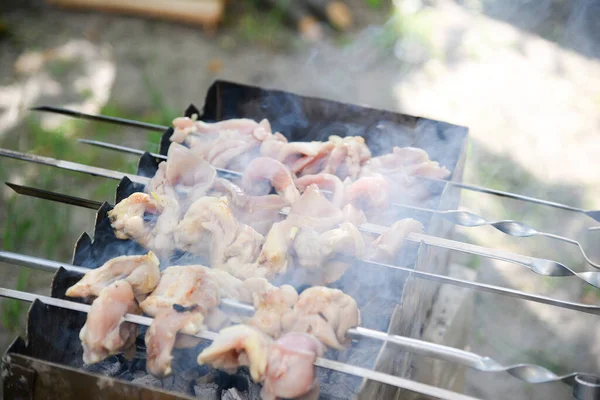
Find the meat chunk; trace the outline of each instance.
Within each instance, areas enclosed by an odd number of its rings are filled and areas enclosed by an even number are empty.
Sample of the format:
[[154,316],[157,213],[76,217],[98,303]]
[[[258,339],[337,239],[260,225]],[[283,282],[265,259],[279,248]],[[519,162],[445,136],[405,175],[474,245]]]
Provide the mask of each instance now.
[[305,191],[308,186],[313,184],[322,190],[328,190],[332,192],[331,203],[336,207],[341,208],[344,206],[345,188],[343,182],[336,176],[331,174],[323,173],[322,174],[310,175],[305,175],[295,180],[296,187],[302,192]]
[[282,320],[284,331],[292,332],[310,333],[326,345],[338,349],[343,349],[347,341],[346,334],[349,329],[360,325],[360,312],[354,299],[339,290],[325,287],[312,287],[302,292],[292,311],[284,316]]
[[281,220],[280,210],[290,204],[285,197],[273,194],[254,196],[249,195],[238,186],[228,180],[222,179],[217,179],[215,185],[220,192],[227,196],[229,201],[229,205],[238,221],[248,225],[262,235],[266,235],[273,224]]
[[286,221],[296,226],[306,228],[312,228],[318,232],[322,232],[328,230],[342,222],[344,218],[342,211],[331,203],[323,194],[315,184],[311,184],[306,189],[298,201],[293,204]]
[[171,141],[186,145],[196,154],[204,159],[215,167],[227,168],[241,171],[251,160],[259,155],[261,143],[273,136],[269,122],[265,119],[259,123],[249,119],[234,119],[211,123],[184,118],[177,118],[173,121],[174,133],[171,137]]
[[251,377],[256,382],[262,382],[266,373],[268,357],[268,353],[273,340],[268,336],[257,329],[246,325],[236,325],[221,330],[216,338],[211,345],[200,353],[197,360],[200,365],[209,364],[216,368],[233,373],[241,366],[249,366]]
[[[133,239],[141,245],[156,252],[159,256],[164,257],[171,253],[174,249],[173,231],[179,219],[180,210],[179,203],[172,197],[157,194],[133,193],[132,195],[118,203],[108,214],[109,219],[118,239]],[[153,215],[152,219],[146,221],[146,214]]]
[[157,287],[151,295],[139,305],[146,314],[156,317],[147,333],[145,338],[148,351],[147,368],[155,376],[164,376],[170,374],[172,357],[171,352],[175,342],[177,333],[195,334],[203,328],[205,318],[211,310],[219,305],[221,292],[218,282],[210,269],[197,265],[190,265],[186,266],[172,266],[164,270]]
[[265,238],[249,226],[239,223],[230,209],[226,200],[213,197],[202,197],[193,204],[175,230],[174,237],[178,248],[195,254],[202,255],[210,254],[211,267],[225,270],[240,278],[245,278],[249,276],[254,276],[257,267],[255,262]]
[[322,172],[336,175],[342,179],[348,178],[355,179],[359,176],[362,166],[371,158],[371,154],[362,137],[358,136],[350,136],[342,138],[334,135],[329,137],[329,142],[333,144],[334,146],[323,168]]
[[147,194],[138,192],[119,202],[113,209],[108,212],[108,216],[117,238],[122,239],[127,239],[132,238],[143,246],[147,246],[151,238],[152,225],[145,223],[144,217],[146,213],[154,215],[158,215],[162,212],[162,208],[157,199],[154,198]]
[[265,239],[264,243],[257,259],[256,266],[262,274],[257,276],[271,278],[279,274],[285,273],[291,261],[291,255],[289,250],[292,245],[298,230],[297,226],[288,220],[274,224]]
[[296,290],[291,285],[283,285],[279,287],[271,285],[265,278],[249,278],[243,282],[241,290],[240,300],[254,305],[255,311],[254,315],[246,324],[253,326],[272,337],[276,338],[280,336],[282,329],[281,319],[283,315],[291,311],[298,298]]
[[177,248],[187,251],[193,254],[204,255],[211,253],[211,259],[213,252],[218,259],[218,253],[222,253],[227,245],[233,242],[236,235],[238,224],[233,214],[226,201],[215,197],[201,197],[192,204],[175,230],[174,237]]
[[390,190],[390,182],[379,174],[373,174],[372,176],[362,177],[353,182],[346,180],[346,202],[355,206],[361,209],[367,213],[372,210],[376,211],[382,208],[387,208],[389,204]]
[[422,233],[424,228],[420,222],[414,219],[408,218],[396,222],[385,232],[372,242],[371,258],[372,260],[382,262],[394,262],[399,253],[402,249],[407,235],[412,232]]
[[118,280],[105,287],[99,292],[88,313],[86,322],[80,333],[83,349],[83,359],[85,364],[92,364],[101,361],[110,355],[124,352],[128,353],[135,352],[135,340],[137,333],[137,325],[124,322],[124,314],[136,312],[138,308],[131,284],[124,280]]
[[103,289],[115,282],[123,280],[129,283],[138,299],[152,292],[158,283],[160,277],[159,260],[151,251],[147,254],[142,256],[124,256],[113,258],[99,268],[87,272],[82,279],[66,291],[66,295],[70,297],[81,297],[98,296]]
[[296,398],[318,389],[314,364],[315,360],[324,353],[324,347],[321,342],[311,335],[300,333],[287,333],[276,341],[270,348],[263,388],[260,396],[264,399],[289,398]]
[[293,177],[289,169],[280,162],[272,158],[261,157],[253,160],[245,169],[242,180],[244,190],[253,195],[265,195],[269,193],[272,187],[292,205],[298,199],[300,195],[294,183]]
[[146,193],[154,193],[161,196],[177,197],[177,200],[182,203],[188,205],[198,198],[205,195],[212,186],[216,175],[216,169],[201,157],[186,147],[176,143],[172,143],[169,148],[167,156],[167,161],[161,163],[157,172],[145,189]]
[[304,395],[311,391],[315,386],[315,370],[314,363],[317,357],[323,354],[323,346],[319,341],[310,335],[295,333],[287,334],[275,341],[255,328],[244,325],[236,325],[222,330],[211,345],[198,355],[198,364],[209,364],[216,368],[222,369],[229,372],[235,372],[239,366],[248,366],[253,381],[265,383],[260,396],[266,400],[278,398],[292,398]]

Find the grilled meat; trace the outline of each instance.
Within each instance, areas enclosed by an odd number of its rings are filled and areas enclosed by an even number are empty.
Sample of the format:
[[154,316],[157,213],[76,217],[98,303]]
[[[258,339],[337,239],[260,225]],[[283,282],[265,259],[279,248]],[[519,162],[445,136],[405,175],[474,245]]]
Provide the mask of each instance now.
[[252,195],[265,195],[269,193],[272,187],[292,205],[300,196],[299,192],[294,183],[293,177],[289,169],[280,162],[272,158],[265,157],[261,157],[253,160],[245,169],[242,180],[244,190]]

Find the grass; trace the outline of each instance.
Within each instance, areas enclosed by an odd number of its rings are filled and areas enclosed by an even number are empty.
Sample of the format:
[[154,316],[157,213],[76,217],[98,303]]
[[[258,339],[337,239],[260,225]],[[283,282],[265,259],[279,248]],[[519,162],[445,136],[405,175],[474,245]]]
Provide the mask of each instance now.
[[[68,260],[71,256],[75,237],[70,228],[73,222],[73,216],[69,207],[43,200],[18,196],[10,196],[2,208],[3,227],[2,249],[57,260]],[[114,125],[72,120],[53,130],[46,130],[41,127],[38,118],[29,118],[23,125],[22,131],[18,132],[19,150],[41,155],[128,172],[135,172],[137,163],[137,157],[124,157],[117,153],[78,144],[73,138],[77,133],[91,131],[97,139],[118,142]],[[86,174],[59,172],[56,168],[45,167],[35,168],[30,164],[17,165],[19,177],[24,177],[24,184],[48,190],[57,190],[63,193],[99,200],[113,199],[117,181],[106,179],[101,181],[93,180]],[[111,103],[100,111],[105,114],[169,124],[177,113],[162,104],[160,96],[154,92],[152,111],[139,114],[128,113]],[[18,330],[26,309],[25,303],[9,300],[2,302],[0,308],[2,325],[11,332]],[[17,277],[16,290],[28,290],[31,282],[30,270],[21,269]],[[14,169],[2,168],[0,172],[0,180],[7,181]],[[160,137],[160,133],[149,133],[146,142],[156,144]]]

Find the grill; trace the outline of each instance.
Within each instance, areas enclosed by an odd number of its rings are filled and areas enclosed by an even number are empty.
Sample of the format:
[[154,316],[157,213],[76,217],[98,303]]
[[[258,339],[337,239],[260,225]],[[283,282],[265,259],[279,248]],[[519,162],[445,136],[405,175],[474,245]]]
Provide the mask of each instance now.
[[[340,289],[355,299],[361,311],[361,327],[355,332],[351,346],[344,351],[328,350],[318,369],[321,399],[373,398],[403,398],[407,389],[442,398],[461,398],[460,394],[410,381],[413,371],[411,354],[419,353],[492,373],[508,372],[517,378],[533,383],[561,380],[573,387],[574,396],[579,399],[598,398],[598,377],[580,373],[558,376],[542,367],[527,365],[503,366],[490,359],[460,350],[436,345],[418,340],[432,308],[438,287],[426,280],[451,284],[597,314],[600,308],[447,277],[450,252],[459,251],[510,261],[546,275],[555,276],[575,275],[593,285],[600,286],[600,279],[593,273],[576,274],[565,265],[471,245],[451,240],[453,224],[472,226],[490,224],[508,234],[528,236],[516,222],[490,222],[465,212],[457,212],[460,189],[478,190],[559,207],[569,207],[522,196],[461,184],[467,138],[467,128],[433,120],[221,81],[217,81],[209,88],[202,113],[192,105],[185,110],[185,116],[199,115],[199,119],[211,122],[234,118],[268,119],[274,131],[282,132],[291,141],[327,140],[328,135],[363,136],[374,157],[384,153],[394,146],[420,147],[452,172],[447,181],[429,179],[426,183],[432,195],[419,205],[392,207],[391,221],[411,216],[424,224],[426,233],[407,236],[413,245],[401,254],[393,265],[355,261],[342,278],[329,286]],[[134,242],[116,239],[107,214],[114,206],[64,194],[11,185],[19,193],[97,210],[94,235],[82,234],[76,244],[71,265],[0,251],[0,260],[30,267],[55,271],[50,298],[1,289],[0,295],[32,302],[28,317],[26,338],[17,338],[3,357],[4,395],[8,398],[152,398],[163,399],[188,398],[215,399],[260,398],[260,387],[243,367],[233,376],[196,363],[196,354],[210,343],[206,340],[192,350],[176,350],[172,377],[160,381],[145,372],[146,352],[142,328],[136,343],[137,354],[131,361],[118,354],[90,367],[82,364],[82,348],[78,336],[86,318],[84,303],[65,296],[65,291],[81,278],[82,271],[99,267],[115,256],[144,254],[148,251]],[[70,169],[120,180],[115,197],[115,205],[133,193],[143,191],[145,184],[166,157],[173,129],[155,125],[98,116],[91,116],[45,106],[41,109],[91,119],[102,120],[164,132],[156,154],[98,142],[92,144],[141,155],[136,176],[3,150],[0,155]],[[206,264],[206,260],[178,251],[168,265]],[[129,316],[133,322],[148,326],[149,318]],[[367,281],[360,278],[366,274],[371,278]]]

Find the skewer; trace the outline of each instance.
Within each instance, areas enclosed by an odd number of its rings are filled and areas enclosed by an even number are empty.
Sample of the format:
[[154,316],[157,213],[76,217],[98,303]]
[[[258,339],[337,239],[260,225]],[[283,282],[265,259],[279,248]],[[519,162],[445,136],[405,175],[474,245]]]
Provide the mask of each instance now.
[[[594,262],[588,256],[580,242],[570,238],[550,233],[539,231],[528,225],[519,221],[509,220],[490,221],[480,216],[470,212],[461,210],[437,210],[396,203],[390,203],[393,207],[409,209],[440,215],[441,217],[454,224],[466,227],[471,227],[490,226],[499,231],[507,235],[515,237],[526,237],[539,236],[561,241],[577,246],[582,254],[587,263],[596,268],[600,268],[600,264]],[[143,155],[144,151],[127,147],[99,141],[83,139],[78,139],[79,142],[100,147],[138,155]],[[234,171],[219,169],[220,172],[229,174],[233,176],[242,174]],[[167,160],[167,156],[151,153],[152,157]]]
[[[565,204],[509,192],[459,182],[425,177],[419,177],[420,179],[447,184],[464,189],[489,194],[533,203],[537,204],[584,214],[600,223],[600,210],[587,210]],[[170,127],[157,125],[131,120],[94,114],[90,114],[69,110],[64,108],[49,106],[32,107],[33,111],[49,112],[63,115],[75,118],[111,123],[144,129],[148,129],[165,132]]]
[[[542,366],[529,364],[517,364],[505,366],[488,357],[484,357],[474,353],[417,339],[396,335],[392,335],[375,330],[361,327],[349,329],[348,336],[355,338],[369,338],[391,343],[399,346],[406,351],[459,364],[484,372],[506,372],[523,381],[530,383],[544,383],[558,381],[562,381],[572,386],[575,384],[575,376],[585,376],[600,379],[591,374],[575,372],[559,376]],[[64,264],[41,258],[15,253],[0,251],[0,260],[31,268],[47,271],[55,271],[61,267],[67,270],[84,274],[90,270],[69,264]],[[241,311],[250,315],[254,314],[255,310],[252,306],[232,300],[222,299],[223,305],[237,311]],[[596,388],[600,393],[600,384]]]
[[[395,386],[420,393],[437,398],[449,400],[476,400],[476,398],[421,383],[407,379],[327,359],[318,356],[313,365],[360,377]],[[38,300],[47,305],[53,306],[85,313],[89,313],[91,306],[66,300],[14,290],[4,288],[0,288],[0,297],[14,299],[29,302],[33,302]],[[132,314],[125,314],[124,321],[146,326],[150,326],[153,319],[148,317]],[[213,341],[217,337],[217,333],[205,330],[203,330],[193,335],[187,335],[194,337]]]
[[[422,234],[410,233],[405,239],[418,243],[422,242],[428,245],[504,261],[523,266],[538,274],[557,277],[574,276],[595,287],[600,289],[600,274],[596,272],[576,272],[562,263],[552,260],[520,255],[501,250],[497,250],[442,238]],[[93,174],[115,179],[120,179],[124,176],[131,176],[124,173],[55,159],[47,157],[34,156],[29,154],[16,152],[10,150],[0,149],[0,156],[4,156],[38,163],[75,171],[88,173],[93,170]],[[357,227],[364,232],[378,234],[385,232],[388,228],[369,223]],[[134,175],[139,183],[146,184],[150,182],[150,178]],[[282,209],[279,213],[284,216],[288,214],[288,209]],[[28,188],[29,192],[33,193],[36,189]],[[52,195],[57,198],[62,195],[54,193]],[[42,192],[39,197],[48,198]]]
[[[413,232],[406,236],[406,240],[414,242],[487,257],[526,266],[538,274],[561,277],[573,275],[598,288],[600,287],[600,272],[591,272],[577,273],[565,266],[555,261],[535,258],[450,240]],[[417,278],[464,287],[507,296],[587,313],[600,315],[600,307],[579,303],[569,302],[497,286],[463,280],[442,275],[434,274],[403,267],[347,256],[339,257],[352,264],[357,261],[368,265],[393,269],[413,274]],[[383,232],[382,227],[368,223],[361,225],[360,230],[372,233]]]

